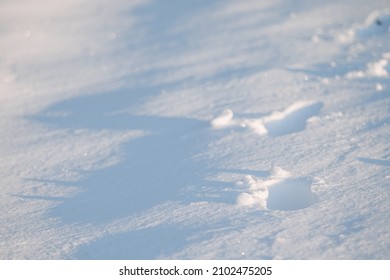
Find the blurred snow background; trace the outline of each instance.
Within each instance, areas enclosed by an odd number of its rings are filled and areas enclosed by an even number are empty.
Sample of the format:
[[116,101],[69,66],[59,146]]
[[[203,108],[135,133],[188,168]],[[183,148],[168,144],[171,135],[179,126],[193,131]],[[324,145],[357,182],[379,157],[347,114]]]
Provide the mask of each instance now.
[[297,259],[388,259],[390,255],[390,132],[389,127],[390,113],[390,4],[386,1],[206,1],[202,0],[182,1],[91,1],[5,0],[0,3],[0,221],[0,259]]

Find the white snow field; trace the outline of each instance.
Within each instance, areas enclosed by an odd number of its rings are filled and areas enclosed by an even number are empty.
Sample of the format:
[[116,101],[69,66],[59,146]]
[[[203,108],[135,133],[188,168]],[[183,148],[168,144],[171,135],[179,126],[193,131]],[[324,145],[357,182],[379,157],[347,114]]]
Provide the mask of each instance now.
[[189,1],[17,0],[5,0],[0,3],[0,259],[390,259],[390,4],[388,0],[343,0]]

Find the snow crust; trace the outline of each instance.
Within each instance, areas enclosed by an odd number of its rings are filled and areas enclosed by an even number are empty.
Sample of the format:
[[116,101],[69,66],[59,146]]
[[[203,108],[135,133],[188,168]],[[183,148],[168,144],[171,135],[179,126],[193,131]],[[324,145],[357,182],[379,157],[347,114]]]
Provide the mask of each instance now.
[[115,2],[84,0],[0,1],[0,259],[390,259],[390,79],[390,8],[387,0],[302,1],[175,1],[140,0]]

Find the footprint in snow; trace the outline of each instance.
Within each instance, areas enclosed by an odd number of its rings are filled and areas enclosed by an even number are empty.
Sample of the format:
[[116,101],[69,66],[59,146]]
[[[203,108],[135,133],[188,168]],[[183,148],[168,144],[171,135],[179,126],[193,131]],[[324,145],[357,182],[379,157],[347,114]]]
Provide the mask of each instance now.
[[315,102],[301,101],[293,104],[283,111],[281,112],[275,112],[269,116],[263,119],[264,125],[270,136],[280,136],[296,132],[303,131],[306,127],[306,123],[308,119],[318,114],[320,110],[323,106],[323,102]]
[[238,205],[245,206],[254,206],[263,209],[288,211],[306,208],[312,205],[316,199],[315,195],[312,191],[312,180],[309,178],[293,178],[290,173],[279,167],[274,167],[270,177],[266,180],[249,175],[245,177],[243,181],[237,183],[237,185],[246,189],[247,190],[238,196],[236,201]]
[[228,109],[224,111],[217,117],[211,121],[212,128],[219,129],[229,127],[245,127],[250,129],[257,134],[262,135],[269,135],[275,137],[302,131],[306,128],[307,120],[318,114],[323,106],[323,102],[304,101],[300,101],[294,103],[284,110],[280,112],[276,111],[269,115],[261,118],[245,119],[234,118],[232,110]]

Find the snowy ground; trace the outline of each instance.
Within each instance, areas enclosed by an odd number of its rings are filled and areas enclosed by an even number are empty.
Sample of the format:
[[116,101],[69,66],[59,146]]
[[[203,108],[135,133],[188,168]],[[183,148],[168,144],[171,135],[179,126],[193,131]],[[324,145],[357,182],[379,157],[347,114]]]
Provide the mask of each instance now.
[[0,6],[0,259],[378,259],[390,259],[390,5],[387,0],[301,1],[286,0],[250,1],[168,1],[22,0],[5,0]]

